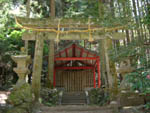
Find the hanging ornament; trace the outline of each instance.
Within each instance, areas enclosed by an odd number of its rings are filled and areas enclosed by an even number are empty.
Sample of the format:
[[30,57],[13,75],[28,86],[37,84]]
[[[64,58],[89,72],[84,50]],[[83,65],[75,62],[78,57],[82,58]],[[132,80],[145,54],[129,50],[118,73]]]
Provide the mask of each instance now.
[[60,23],[61,19],[60,18],[58,22],[58,26],[57,35],[55,41],[57,44],[60,42],[59,35],[60,37]]
[[88,21],[88,26],[89,36],[89,40],[87,41],[92,42],[94,41],[94,40],[92,36],[92,34],[90,24],[90,17]]

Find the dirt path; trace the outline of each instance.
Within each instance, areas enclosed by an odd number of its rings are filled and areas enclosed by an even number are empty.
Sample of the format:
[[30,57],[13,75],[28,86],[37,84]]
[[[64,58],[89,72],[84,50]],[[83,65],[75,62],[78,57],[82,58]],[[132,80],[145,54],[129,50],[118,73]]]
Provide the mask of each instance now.
[[81,106],[77,105],[70,105],[66,106],[61,106],[51,107],[47,107],[43,106],[41,109],[41,112],[39,113],[113,113],[111,109],[107,107],[103,108],[105,107],[92,106],[88,106],[84,105]]

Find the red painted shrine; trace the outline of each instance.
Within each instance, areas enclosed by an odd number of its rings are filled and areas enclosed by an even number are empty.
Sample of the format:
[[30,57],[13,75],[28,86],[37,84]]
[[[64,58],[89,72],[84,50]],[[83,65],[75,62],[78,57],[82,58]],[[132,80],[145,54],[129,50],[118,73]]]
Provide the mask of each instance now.
[[54,68],[53,83],[54,87],[59,87],[63,88],[67,91],[69,92],[78,91],[82,91],[86,88],[92,87],[96,88],[96,87],[100,88],[101,84],[100,75],[100,59],[98,55],[96,53],[86,49],[81,46],[77,44],[72,44],[60,51],[55,54],[55,63]]

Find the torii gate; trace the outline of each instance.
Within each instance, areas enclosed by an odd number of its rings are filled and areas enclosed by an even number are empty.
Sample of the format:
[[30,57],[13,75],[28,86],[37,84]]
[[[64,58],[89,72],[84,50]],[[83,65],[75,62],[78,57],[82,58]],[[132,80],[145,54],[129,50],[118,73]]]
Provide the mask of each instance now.
[[[52,40],[57,42],[57,43],[61,40],[88,40],[91,42],[95,40],[106,39],[106,37],[109,37],[113,39],[124,38],[125,36],[125,34],[113,32],[114,31],[121,29],[123,29],[128,26],[126,26],[106,27],[102,27],[97,23],[100,23],[99,20],[94,21],[91,19],[77,19],[79,20],[71,19],[46,19],[41,19],[27,18],[17,17],[16,20],[16,22],[21,28],[29,30],[32,30],[32,32],[25,32],[23,35],[22,39],[27,41],[34,40],[36,41],[34,59],[33,69],[32,82],[32,89],[35,96],[35,100],[38,100],[40,91],[41,83],[40,83],[42,67],[43,49],[44,44],[44,40]],[[49,64],[52,62],[54,62],[55,61],[51,59],[54,59],[54,47],[51,47],[51,51],[49,52],[53,52],[50,57]],[[53,65],[55,63],[52,63],[52,64],[49,68],[49,70],[53,70]],[[53,79],[53,75],[49,75],[51,76],[47,78]]]

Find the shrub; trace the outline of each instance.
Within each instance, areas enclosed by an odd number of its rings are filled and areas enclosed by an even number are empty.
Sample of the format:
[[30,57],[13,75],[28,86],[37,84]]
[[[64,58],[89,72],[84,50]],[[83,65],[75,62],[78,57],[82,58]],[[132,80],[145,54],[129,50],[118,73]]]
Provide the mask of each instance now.
[[43,88],[41,91],[41,100],[44,105],[48,106],[52,106],[58,104],[59,96],[59,91],[56,89]]
[[89,91],[89,96],[90,104],[94,104],[99,105],[101,106],[105,104],[109,101],[109,97],[108,93],[107,93],[102,89],[96,88],[98,89],[93,89]]

